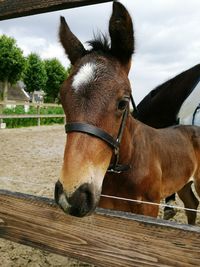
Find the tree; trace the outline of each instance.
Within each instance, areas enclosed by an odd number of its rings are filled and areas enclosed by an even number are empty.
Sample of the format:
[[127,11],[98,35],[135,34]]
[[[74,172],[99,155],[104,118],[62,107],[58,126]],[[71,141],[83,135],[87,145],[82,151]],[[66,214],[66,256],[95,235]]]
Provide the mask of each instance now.
[[47,76],[44,63],[36,53],[31,53],[27,58],[26,62],[26,66],[23,79],[26,86],[27,91],[30,92],[44,90],[46,85],[47,77]]
[[55,102],[55,101],[58,97],[61,84],[62,84],[65,79],[67,75],[67,72],[58,59],[54,58],[55,59],[49,59],[44,61],[47,74],[47,81],[45,89],[46,96],[45,99],[46,102]]
[[17,46],[16,41],[16,40],[12,38],[5,35],[1,35],[3,36],[0,36],[0,80],[3,84],[3,101],[7,101],[8,83],[14,84],[20,79],[24,69],[25,65],[25,58],[24,58],[22,50]]

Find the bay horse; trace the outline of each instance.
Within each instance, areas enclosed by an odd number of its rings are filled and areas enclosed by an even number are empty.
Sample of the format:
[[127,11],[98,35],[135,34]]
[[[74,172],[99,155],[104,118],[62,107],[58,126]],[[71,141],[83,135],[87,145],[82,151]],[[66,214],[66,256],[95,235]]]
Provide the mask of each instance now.
[[[109,23],[110,45],[105,38],[90,42],[91,50],[86,50],[82,44],[69,28],[64,18],[61,16],[60,35],[60,40],[73,66],[71,73],[61,88],[61,102],[65,112],[67,121],[66,128],[67,137],[61,175],[55,186],[55,199],[65,213],[75,216],[81,217],[91,214],[95,209],[97,205],[104,208],[116,209],[156,217],[158,213],[158,206],[145,203],[139,204],[127,201],[120,201],[116,199],[101,197],[102,194],[157,203],[162,199],[175,192],[181,195],[182,191],[187,191],[189,198],[183,199],[185,207],[195,208],[199,205],[187,189],[189,180],[193,176],[197,193],[200,195],[200,128],[193,126],[176,126],[164,129],[155,129],[133,118],[130,112],[129,104],[132,98],[131,93],[131,88],[128,76],[131,64],[131,58],[134,51],[134,39],[132,19],[124,6],[116,0],[113,4],[113,10]],[[189,223],[195,224],[196,213],[187,213]]]
[[[198,64],[168,80],[149,92],[137,106],[137,112],[134,112],[134,117],[146,124],[155,128],[163,128],[178,124],[192,124],[200,126],[200,120],[198,111],[200,100],[200,64]],[[164,212],[164,219],[169,219],[173,217],[176,213],[175,209],[169,207],[165,207]],[[174,194],[166,198],[166,203],[170,205],[174,203],[175,199],[175,194]]]

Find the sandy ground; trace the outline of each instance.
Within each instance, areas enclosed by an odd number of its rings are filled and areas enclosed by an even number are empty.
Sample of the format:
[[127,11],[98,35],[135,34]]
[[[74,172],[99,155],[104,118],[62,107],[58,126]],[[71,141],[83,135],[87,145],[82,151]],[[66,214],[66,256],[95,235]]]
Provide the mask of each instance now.
[[[10,129],[0,130],[0,188],[31,194],[49,197],[53,198],[54,186],[59,176],[62,162],[65,140],[64,126],[43,126],[39,127],[35,127],[15,129]],[[61,267],[72,266],[92,266],[80,262],[50,253],[4,240],[0,238],[0,267],[38,267],[57,266]]]
[[[0,188],[15,191],[19,191],[25,193],[38,195],[42,196],[53,197],[54,187],[55,183],[58,179],[61,167],[65,141],[66,138],[63,126],[42,126],[40,127],[35,127],[15,129],[8,129],[0,130]],[[71,259],[21,245],[0,239],[0,266],[5,267],[21,267],[26,266],[30,267],[65,266],[92,266]],[[175,221],[186,223],[186,218],[183,212],[179,212],[175,217]],[[200,225],[200,216],[198,215],[197,225]],[[181,205],[179,201],[177,205]]]

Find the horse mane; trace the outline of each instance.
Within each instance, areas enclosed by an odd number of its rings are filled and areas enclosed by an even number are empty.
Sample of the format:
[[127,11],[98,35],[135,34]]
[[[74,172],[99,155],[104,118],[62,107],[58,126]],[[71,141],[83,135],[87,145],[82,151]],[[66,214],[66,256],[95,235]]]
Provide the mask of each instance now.
[[111,47],[109,37],[101,33],[96,34],[98,35],[94,35],[94,39],[91,40],[86,43],[90,46],[90,48],[88,52],[90,53],[94,52],[98,52],[108,54],[112,53],[111,52]]

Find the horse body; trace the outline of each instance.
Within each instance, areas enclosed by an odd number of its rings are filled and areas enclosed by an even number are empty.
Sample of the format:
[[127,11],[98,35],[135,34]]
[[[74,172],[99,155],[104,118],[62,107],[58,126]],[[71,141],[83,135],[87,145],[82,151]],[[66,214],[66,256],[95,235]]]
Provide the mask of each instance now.
[[[200,149],[199,142],[200,133],[197,127],[187,127],[179,126],[166,129],[155,129],[134,119],[130,113],[129,106],[131,99],[131,89],[128,76],[134,45],[133,29],[131,17],[123,5],[118,2],[113,2],[113,14],[110,19],[109,30],[111,41],[110,47],[105,41],[94,40],[90,51],[86,51],[80,41],[73,35],[63,17],[61,18],[60,35],[61,42],[73,66],[70,76],[64,83],[61,90],[61,101],[67,118],[66,131],[68,132],[61,175],[55,187],[55,200],[66,213],[80,217],[91,214],[98,204],[102,207],[111,208],[153,216],[157,216],[159,207],[145,203],[139,205],[134,202],[101,197],[101,193],[116,196],[159,203],[162,198],[174,192],[179,191],[186,207],[196,208],[198,204],[191,192],[190,187],[186,186],[191,176],[194,175],[197,192],[199,183],[198,175],[200,160],[199,154]],[[111,161],[114,173],[107,172]],[[193,224],[195,220],[195,214],[187,220]],[[184,200],[185,192],[190,197]],[[120,173],[116,173],[120,166]],[[129,166],[130,168],[123,168]]]
[[[200,73],[200,64],[199,64],[179,74],[155,88],[138,104],[137,108],[137,112],[135,115],[138,119],[148,125],[156,128],[160,128],[167,127],[178,124],[190,125],[192,124],[196,125],[200,125],[199,101],[200,97],[200,85],[199,81]],[[169,207],[165,207],[164,212],[164,218],[169,219],[173,217],[176,213],[174,209]],[[166,203],[173,204],[175,200],[175,193],[165,199]]]
[[[156,129],[148,126],[134,119],[130,118],[132,126],[132,146],[130,145],[133,149],[129,159],[125,160],[130,160],[132,168],[128,173],[123,176],[115,177],[111,175],[105,176],[102,192],[106,195],[110,195],[122,197],[126,197],[138,200],[160,203],[161,199],[166,197],[175,192],[179,191],[189,182],[190,178],[194,176],[195,184],[199,184],[200,152],[200,128],[193,126],[176,126],[165,129]],[[158,216],[158,207],[147,204],[127,203],[124,202],[120,207],[121,210],[135,212],[141,214]],[[118,209],[119,201],[115,199],[109,202],[103,198],[102,198],[99,205],[105,208]]]

